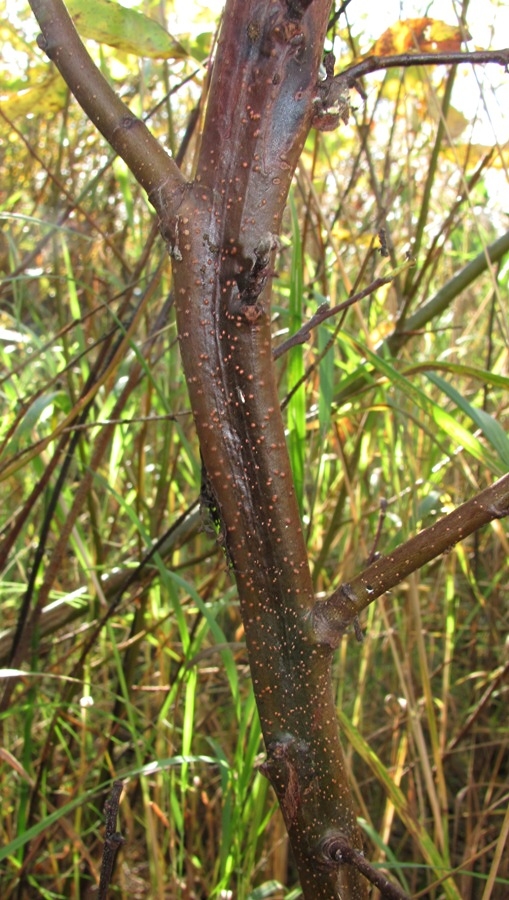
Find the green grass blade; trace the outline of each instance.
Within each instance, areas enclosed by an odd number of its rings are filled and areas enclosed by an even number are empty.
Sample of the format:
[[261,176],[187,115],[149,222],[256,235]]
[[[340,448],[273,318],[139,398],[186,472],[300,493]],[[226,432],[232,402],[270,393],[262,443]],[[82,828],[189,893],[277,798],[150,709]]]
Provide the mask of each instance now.
[[428,379],[453,401],[458,408],[481,430],[491,447],[498,453],[501,462],[505,469],[509,469],[509,438],[499,422],[490,415],[483,409],[474,407],[468,400],[461,395],[459,391],[441,377],[433,373],[427,373]]

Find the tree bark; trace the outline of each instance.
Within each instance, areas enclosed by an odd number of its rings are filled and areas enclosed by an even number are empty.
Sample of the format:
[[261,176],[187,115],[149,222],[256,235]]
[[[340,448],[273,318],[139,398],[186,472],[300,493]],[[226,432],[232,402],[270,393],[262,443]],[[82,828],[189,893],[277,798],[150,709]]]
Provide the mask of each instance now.
[[290,182],[310,126],[330,2],[286,3],[232,1],[227,3],[213,71],[195,183],[187,189],[177,215],[169,215],[163,226],[174,260],[174,280],[181,353],[205,469],[220,519],[222,539],[236,576],[254,687],[267,754],[263,769],[278,794],[306,898],[365,898],[367,883],[354,866],[335,864],[327,854],[327,837],[338,832],[355,848],[362,848],[339,739],[330,679],[331,647],[318,641],[310,624],[314,596],[289,462],[272,361],[270,299],[271,266]]

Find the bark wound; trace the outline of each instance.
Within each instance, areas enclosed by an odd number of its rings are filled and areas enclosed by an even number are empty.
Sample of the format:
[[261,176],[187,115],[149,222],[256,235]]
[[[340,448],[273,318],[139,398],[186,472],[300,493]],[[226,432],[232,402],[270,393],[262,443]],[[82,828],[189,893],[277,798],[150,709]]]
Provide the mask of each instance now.
[[313,127],[322,131],[328,131],[336,129],[342,123],[348,123],[350,113],[349,90],[349,84],[347,79],[334,75],[335,58],[333,53],[327,53],[324,59],[324,64],[326,75],[325,79],[317,83],[317,93],[313,101],[315,109],[312,122]]
[[311,748],[307,743],[290,735],[285,735],[278,741],[272,742],[268,747],[268,760],[260,766],[260,770],[268,779],[277,793],[288,829],[298,815],[304,794],[308,791],[316,776],[313,770]]
[[259,298],[266,286],[268,279],[275,274],[271,267],[271,258],[273,251],[279,248],[279,241],[276,235],[269,232],[259,240],[254,250],[254,258],[248,271],[241,271],[236,278],[236,287],[232,292],[229,305],[229,312],[235,316],[240,316],[250,325],[255,324],[265,310]]

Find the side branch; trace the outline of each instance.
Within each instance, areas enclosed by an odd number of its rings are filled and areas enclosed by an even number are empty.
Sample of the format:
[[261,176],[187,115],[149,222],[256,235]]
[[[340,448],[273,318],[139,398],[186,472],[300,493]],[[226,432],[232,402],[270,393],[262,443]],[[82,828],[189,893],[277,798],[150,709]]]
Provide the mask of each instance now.
[[324,841],[321,849],[325,860],[328,865],[333,864],[340,865],[346,862],[356,867],[379,891],[384,900],[410,900],[407,894],[397,885],[389,881],[383,872],[375,868],[365,857],[363,853],[350,845],[342,834],[332,834]]
[[502,50],[462,52],[411,52],[389,56],[368,56],[348,67],[335,77],[346,82],[349,87],[354,87],[357,79],[373,72],[385,69],[399,67],[409,67],[419,65],[453,65],[460,64],[483,65],[490,63],[495,63],[503,66],[507,70],[509,66],[509,47]]
[[325,600],[315,604],[311,614],[312,623],[318,639],[332,646],[336,646],[345,630],[370,603],[399,583],[410,574],[440,555],[449,551],[457,543],[491,521],[509,515],[509,474],[505,476],[432,526],[424,530],[391,553],[378,559],[350,582],[342,585]]
[[140,119],[134,116],[116,94],[95,65],[82,42],[64,5],[62,0],[30,0],[30,5],[42,32],[38,39],[38,44],[56,66],[83,110],[118,154],[126,163],[139,183],[147,192],[156,209],[163,203],[166,211],[173,195],[176,203],[182,193],[185,181],[176,164]]
[[348,299],[333,307],[329,307],[326,303],[322,304],[314,315],[300,328],[273,351],[273,358],[277,359],[286,353],[293,347],[305,343],[311,335],[312,330],[330,318],[346,310],[356,303],[373,293],[381,287],[394,281],[394,272],[390,275],[377,278],[364,289],[349,297]]

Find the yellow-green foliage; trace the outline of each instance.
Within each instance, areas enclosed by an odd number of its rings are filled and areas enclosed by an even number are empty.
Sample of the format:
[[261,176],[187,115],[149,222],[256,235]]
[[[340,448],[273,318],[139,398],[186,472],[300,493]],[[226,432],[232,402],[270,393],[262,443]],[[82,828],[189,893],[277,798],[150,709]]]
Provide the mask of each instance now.
[[[27,6],[1,3],[0,122],[0,293],[1,685],[6,692],[0,720],[0,878],[2,897],[84,897],[85,885],[97,881],[102,851],[102,808],[113,779],[125,779],[120,828],[126,837],[111,896],[162,898],[297,898],[296,880],[272,791],[257,769],[263,752],[233,580],[215,535],[208,533],[199,504],[201,466],[178,355],[169,266],[147,199],[80,111],[34,44],[36,30]],[[276,265],[272,311],[275,348],[324,304],[335,306],[386,274],[393,280],[310,332],[303,344],[276,361],[316,592],[321,596],[362,569],[374,552],[387,552],[508,470],[508,249],[489,266],[481,264],[486,248],[507,231],[506,181],[496,130],[486,153],[470,146],[471,124],[451,137],[448,127],[462,73],[440,68],[366,77],[367,101],[354,94],[351,121],[335,132],[310,134],[295,181]],[[338,709],[369,856],[393,874],[410,894],[436,898],[503,898],[509,893],[507,706],[507,523],[502,519],[417,573],[371,608],[362,624],[365,642],[344,638],[334,668]],[[200,35],[181,44],[167,33],[172,3],[140,3],[145,43],[137,58],[124,38],[90,46],[104,72],[175,156],[205,83],[206,71],[197,64],[211,49],[215,24],[200,25]],[[344,65],[365,47],[353,3],[337,25],[336,52]],[[10,661],[9,652],[21,609],[36,617],[22,659]],[[458,272],[479,255],[482,272],[468,285],[441,294]],[[182,169],[191,178],[200,118],[182,156]],[[490,95],[490,71],[479,73],[479,102]],[[123,22],[128,13],[110,1],[107,5]],[[429,308],[429,318],[414,328],[414,317]],[[486,14],[496,21],[497,3],[486,3]]]

